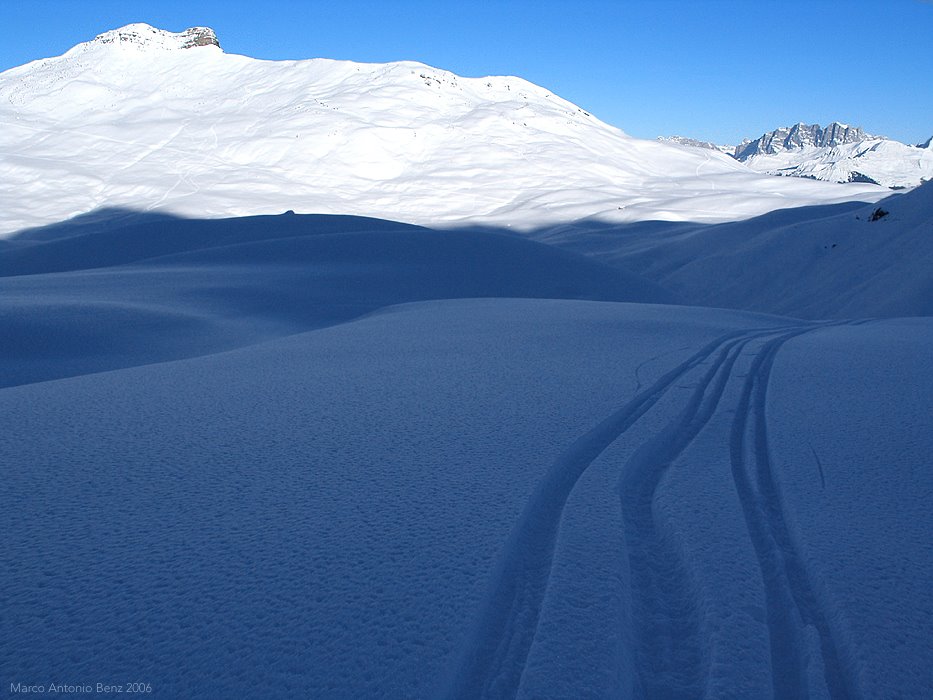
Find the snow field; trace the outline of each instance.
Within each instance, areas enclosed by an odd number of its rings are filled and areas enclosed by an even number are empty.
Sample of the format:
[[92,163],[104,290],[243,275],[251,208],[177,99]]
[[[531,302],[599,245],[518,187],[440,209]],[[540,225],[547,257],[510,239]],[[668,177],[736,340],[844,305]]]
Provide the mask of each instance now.
[[[228,353],[3,389],[0,398],[11,421],[1,449],[9,489],[4,492],[3,555],[10,566],[9,630],[2,653],[12,676],[143,673],[164,696],[259,691],[275,695],[430,695],[474,614],[500,549],[539,479],[563,448],[604,416],[633,385],[638,353],[660,354],[668,337],[652,309],[683,318],[681,332],[705,342],[716,330],[690,320],[692,310],[559,301],[479,300],[429,303]],[[640,373],[647,380],[655,370],[649,364]]]

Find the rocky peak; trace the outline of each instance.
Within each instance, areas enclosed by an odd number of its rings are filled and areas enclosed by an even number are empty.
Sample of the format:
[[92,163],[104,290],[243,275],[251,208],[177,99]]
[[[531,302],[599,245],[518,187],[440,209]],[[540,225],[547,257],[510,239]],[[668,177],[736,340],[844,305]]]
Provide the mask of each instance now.
[[90,44],[102,45],[113,44],[134,45],[146,48],[183,49],[212,45],[219,48],[220,44],[214,31],[207,27],[193,27],[177,33],[170,32],[156,28],[144,23],[136,23],[103,33],[97,36]]
[[824,128],[817,124],[809,125],[802,123],[789,127],[783,127],[764,134],[756,140],[744,142],[737,147],[734,154],[736,159],[743,161],[755,155],[774,154],[789,150],[798,150],[808,147],[829,147],[871,139],[879,138],[866,133],[862,129],[837,122],[833,122]]
[[220,47],[219,41],[215,33],[211,28],[205,27],[194,27],[186,29],[181,35],[187,39],[186,43],[181,48],[188,48],[211,45]]

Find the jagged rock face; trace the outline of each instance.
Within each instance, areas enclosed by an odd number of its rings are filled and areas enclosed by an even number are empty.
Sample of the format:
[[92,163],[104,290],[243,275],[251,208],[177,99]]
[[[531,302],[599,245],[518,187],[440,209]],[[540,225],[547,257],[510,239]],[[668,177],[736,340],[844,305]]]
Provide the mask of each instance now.
[[765,154],[771,155],[788,150],[797,150],[807,147],[829,147],[876,138],[866,133],[859,127],[853,127],[837,122],[833,122],[823,129],[819,124],[809,125],[799,123],[791,127],[783,127],[764,134],[757,140],[744,142],[735,148],[735,158],[743,162],[753,156]]
[[220,47],[219,42],[213,30],[206,27],[196,27],[187,29],[180,34],[187,39],[181,48],[188,48],[211,45]]
[[121,43],[135,45],[142,47],[175,48],[189,48],[212,45],[219,48],[220,44],[214,31],[207,27],[192,27],[178,33],[161,30],[143,23],[139,23],[126,26],[116,30],[109,31],[97,36],[92,43],[102,44]]

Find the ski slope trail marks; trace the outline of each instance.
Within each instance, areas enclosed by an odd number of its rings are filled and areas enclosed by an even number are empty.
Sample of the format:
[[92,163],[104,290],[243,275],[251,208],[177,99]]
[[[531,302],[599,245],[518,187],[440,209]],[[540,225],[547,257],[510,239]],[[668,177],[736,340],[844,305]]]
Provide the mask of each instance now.
[[513,697],[518,691],[525,662],[533,641],[551,569],[556,538],[565,504],[582,474],[610,445],[622,436],[672,388],[678,385],[688,374],[714,357],[717,369],[737,344],[757,334],[743,331],[726,335],[709,344],[662,376],[652,385],[571,444],[549,469],[526,505],[506,545],[474,627],[462,647],[459,661],[448,690],[448,696],[460,698],[489,697]]
[[665,532],[654,513],[655,496],[666,472],[711,419],[720,403],[739,356],[753,338],[746,337],[725,342],[710,359],[683,409],[666,426],[637,448],[623,470],[619,485],[627,558],[631,574],[634,647],[638,676],[636,690],[645,698],[702,697],[707,674],[704,649],[697,612],[696,595],[692,589],[689,567],[682,561],[677,542]]
[[[648,434],[619,468],[618,493],[621,503],[625,549],[619,563],[630,572],[631,630],[627,630],[635,663],[634,695],[645,698],[703,697],[710,686],[709,647],[700,617],[701,603],[695,582],[697,562],[685,560],[683,545],[656,509],[657,494],[669,469],[716,417],[728,419],[712,437],[722,445],[724,470],[731,473],[760,571],[767,609],[767,633],[771,651],[771,676],[776,697],[808,697],[813,681],[813,668],[822,668],[827,692],[833,697],[860,697],[854,675],[787,527],[768,452],[765,413],[768,377],[780,347],[791,338],[835,323],[736,332],[720,337],[674,368],[571,444],[549,469],[523,511],[504,548],[472,630],[465,639],[446,691],[449,698],[520,696],[525,665],[536,635],[549,582],[565,505],[584,472],[613,444],[637,433],[629,430],[650,411],[660,412],[663,427]],[[816,630],[820,665],[807,658],[808,626]]]
[[[745,382],[731,429],[730,452],[733,476],[746,520],[746,524],[761,570],[767,608],[766,613],[771,652],[772,680],[775,697],[809,697],[807,653],[817,653],[821,656],[825,688],[833,698],[859,698],[864,696],[859,689],[855,664],[851,662],[837,631],[833,629],[823,601],[819,598],[812,574],[807,568],[788,526],[780,490],[773,473],[766,418],[767,392],[770,375],[778,350],[788,340],[807,331],[798,331],[767,341],[755,356]],[[819,650],[807,650],[807,627],[816,629]],[[825,483],[819,459],[814,450],[823,488]]]

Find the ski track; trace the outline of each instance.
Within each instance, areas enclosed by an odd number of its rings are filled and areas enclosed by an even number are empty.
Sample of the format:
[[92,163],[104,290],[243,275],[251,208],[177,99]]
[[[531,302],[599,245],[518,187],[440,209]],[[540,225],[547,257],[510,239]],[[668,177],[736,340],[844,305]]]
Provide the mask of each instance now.
[[[526,505],[505,546],[474,624],[463,645],[445,694],[451,698],[514,698],[520,691],[525,664],[533,642],[550,577],[557,537],[566,503],[587,468],[674,388],[692,391],[681,409],[665,426],[637,447],[621,470],[619,485],[628,568],[631,573],[632,633],[636,663],[635,695],[644,698],[702,697],[707,693],[709,646],[702,633],[696,589],[679,543],[658,521],[654,508],[658,489],[669,468],[717,414],[735,412],[727,440],[732,475],[760,570],[767,610],[766,620],[771,650],[771,674],[775,697],[808,697],[807,625],[816,631],[827,690],[833,698],[860,698],[856,669],[843,651],[786,522],[779,488],[772,475],[765,416],[769,376],[780,347],[795,336],[844,323],[831,322],[735,332],[716,339],[670,371],[571,444],[551,466]],[[733,371],[748,347],[757,346],[746,372]],[[730,383],[737,383],[738,403],[722,402]],[[702,375],[692,382],[688,379],[702,369]]]
[[825,490],[826,484],[825,479],[825,475],[822,463],[816,451],[813,446],[808,444],[817,466],[821,484],[821,488]]
[[719,351],[749,335],[749,331],[739,331],[719,338],[661,377],[654,384],[575,441],[553,464],[526,505],[506,545],[474,627],[463,646],[460,659],[447,694],[450,698],[514,697],[518,691],[525,662],[536,632],[538,619],[549,577],[557,533],[565,504],[577,482],[592,462],[631,427],[689,372]]
[[706,657],[689,569],[683,561],[676,542],[659,528],[654,513],[655,495],[662,479],[671,465],[684,451],[712,418],[722,398],[736,362],[753,336],[730,341],[721,347],[710,367],[699,381],[683,410],[664,428],[636,449],[623,470],[619,484],[626,548],[632,585],[633,633],[637,673],[636,694],[648,698],[702,697],[707,678]]
[[832,698],[861,698],[863,694],[858,686],[858,670],[843,649],[837,632],[833,630],[808,570],[787,526],[780,490],[773,477],[766,421],[767,388],[777,352],[784,343],[809,329],[783,335],[765,344],[755,357],[745,382],[731,430],[730,448],[733,476],[744,514],[749,535],[760,565],[765,595],[772,664],[772,683],[775,697],[808,697],[806,645],[806,626],[814,628],[818,636],[826,686]]

